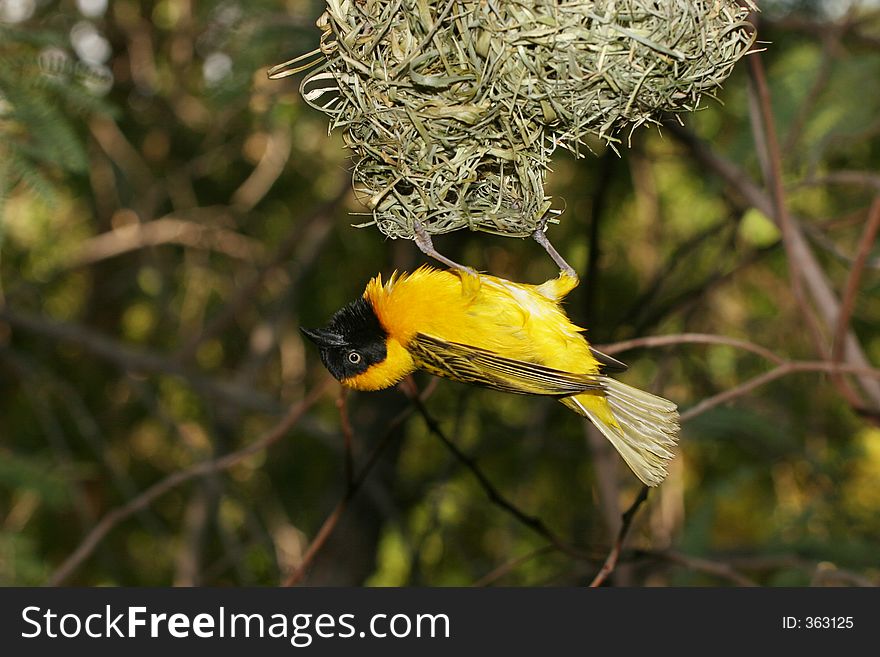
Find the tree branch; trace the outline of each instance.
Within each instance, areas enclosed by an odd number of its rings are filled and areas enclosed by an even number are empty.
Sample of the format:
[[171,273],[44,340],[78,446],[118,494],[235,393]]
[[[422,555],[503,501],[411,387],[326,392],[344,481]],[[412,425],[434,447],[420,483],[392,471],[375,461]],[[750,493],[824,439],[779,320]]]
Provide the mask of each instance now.
[[175,359],[150,351],[134,348],[100,334],[87,327],[69,323],[60,323],[44,317],[14,311],[0,305],[0,319],[14,328],[55,340],[74,344],[83,348],[91,354],[116,365],[127,371],[178,376],[188,381],[195,388],[222,401],[246,408],[267,412],[278,412],[279,406],[276,400],[267,395],[233,382],[216,380],[186,368]]
[[[384,437],[373,449],[356,477],[349,478],[349,473],[353,471],[353,456],[351,449],[354,439],[345,401],[346,393],[344,387],[337,402],[344,439],[346,471],[346,485],[343,496],[322,524],[296,569],[282,582],[282,586],[287,587],[299,584],[333,532],[348,506],[365,482],[370,472],[389,443],[395,431],[413,412],[413,406],[406,408],[389,422]],[[435,388],[427,387],[418,398],[420,402],[430,397]]]
[[[748,203],[770,218],[776,219],[773,201],[750,178],[745,172],[730,161],[715,152],[690,132],[671,122],[665,125],[668,131],[687,147],[699,164],[718,175]],[[789,237],[796,244],[801,255],[799,261],[804,282],[824,320],[829,326],[833,325],[839,314],[839,304],[832,287],[814,254],[806,246],[804,236],[796,229]],[[848,362],[860,367],[871,368],[870,362],[865,355],[858,340],[850,330],[845,337],[845,357]],[[859,383],[875,404],[880,406],[880,383],[867,376],[858,376]],[[791,216],[796,227],[800,219]]]
[[491,502],[515,518],[519,522],[544,538],[560,551],[576,559],[592,561],[591,555],[571,545],[553,533],[539,517],[529,515],[507,500],[481,470],[473,459],[464,454],[442,430],[436,420],[430,414],[419,397],[417,389],[412,377],[408,377],[401,385],[402,390],[412,401],[431,433],[440,440],[453,455],[458,460],[470,471],[486,494]]
[[[137,250],[167,244],[178,244],[191,248],[212,250],[236,259],[252,262],[262,256],[263,244],[253,239],[215,225],[198,223],[181,219],[174,215],[167,216],[144,223],[139,222],[117,228],[85,240],[72,252],[65,265],[69,267],[80,267]],[[204,211],[210,208],[200,208]]]
[[275,426],[256,441],[236,451],[221,457],[204,461],[170,475],[145,490],[126,504],[108,513],[98,522],[75,550],[56,570],[49,579],[49,585],[57,586],[65,582],[94,551],[107,535],[120,523],[135,513],[146,508],[157,499],[182,484],[195,478],[227,470],[252,455],[268,448],[286,435],[318,400],[330,386],[332,380],[326,379],[301,401],[293,406],[285,416]]
[[733,347],[754,353],[776,364],[784,364],[786,360],[766,348],[748,341],[738,339],[720,335],[695,333],[684,333],[660,336],[649,336],[596,346],[602,351],[611,355],[638,348],[653,348],[681,344],[715,344]]
[[850,271],[846,284],[844,294],[833,335],[831,357],[832,362],[841,362],[843,356],[844,336],[850,331],[850,322],[863,272],[880,227],[880,196],[876,196],[872,203],[864,229],[860,240],[855,259]]
[[[178,350],[177,358],[182,361],[188,361],[194,356],[201,344],[225,330],[240,314],[242,309],[253,303],[265,279],[274,271],[293,261],[297,276],[301,276],[309,267],[320,252],[320,247],[331,232],[333,212],[343,202],[350,190],[350,183],[347,179],[332,197],[312,210],[302,221],[296,223],[291,230],[281,242],[271,258],[254,273],[250,280],[235,292],[219,312],[212,317],[207,324],[198,334],[194,335]],[[296,282],[289,284],[294,288]]]
[[[786,252],[790,283],[793,295],[811,335],[815,347],[820,358],[827,355],[821,328],[805,294],[802,277],[806,262],[809,258],[809,246],[805,240],[794,238],[799,232],[788,210],[782,180],[782,161],[771,102],[762,60],[759,54],[755,53],[749,58],[751,81],[749,89],[759,116],[755,118],[753,131],[758,152],[763,156],[766,184],[771,194],[774,218],[782,233],[784,247]],[[861,406],[861,401],[856,396],[852,401]]]
[[880,369],[862,367],[835,363],[828,361],[789,361],[771,370],[753,378],[735,387],[703,400],[680,415],[680,421],[683,423],[715,407],[744,395],[770,382],[792,373],[805,372],[846,373],[855,374],[862,377],[871,377],[880,380]]
[[487,587],[493,584],[520,566],[535,558],[556,550],[556,546],[548,544],[502,563],[484,576],[474,582],[472,586],[477,587]]
[[600,587],[613,572],[616,566],[625,540],[637,512],[640,507],[647,499],[650,489],[647,485],[642,485],[638,495],[630,506],[622,515],[622,522],[615,541],[611,548],[605,561],[601,568],[589,585],[592,588]]
[[714,576],[729,581],[737,586],[754,587],[758,586],[757,582],[736,570],[730,563],[688,555],[683,553],[671,550],[656,551],[648,550],[636,550],[632,556],[637,557],[644,556],[678,565],[689,570]]

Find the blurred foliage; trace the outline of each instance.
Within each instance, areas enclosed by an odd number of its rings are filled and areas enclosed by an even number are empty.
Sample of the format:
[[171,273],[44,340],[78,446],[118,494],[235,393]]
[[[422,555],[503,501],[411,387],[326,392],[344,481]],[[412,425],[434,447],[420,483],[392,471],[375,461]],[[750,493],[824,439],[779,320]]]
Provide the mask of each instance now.
[[[377,272],[416,267],[422,259],[410,242],[384,241],[375,229],[353,230],[363,209],[347,194],[349,155],[298,95],[296,81],[269,82],[265,68],[315,47],[322,2],[302,0],[180,0],[0,1],[0,314],[0,338],[0,583],[42,584],[105,515],[171,473],[254,442],[328,375],[296,328],[321,323]],[[697,559],[729,565],[762,585],[799,585],[880,579],[880,429],[851,409],[827,376],[805,372],[782,378],[687,422],[672,475],[641,510],[615,584],[718,585],[730,580],[698,566]],[[703,332],[750,340],[790,359],[818,359],[792,296],[779,230],[760,211],[741,202],[671,134],[642,129],[621,156],[556,159],[549,193],[566,199],[567,210],[550,235],[573,266],[591,274],[569,299],[568,311],[597,344],[657,333]],[[357,465],[387,436],[387,447],[308,573],[312,584],[468,585],[518,556],[498,584],[583,584],[599,565],[542,548],[545,541],[489,501],[478,483],[412,413],[395,429],[391,420],[409,408],[401,391],[348,395]],[[279,443],[223,472],[178,486],[114,528],[68,581],[79,585],[276,584],[293,569],[344,490],[343,441],[334,386]],[[833,287],[842,294],[880,169],[880,96],[871,92],[880,70],[880,20],[871,6],[843,13],[843,2],[764,3],[764,58],[783,150],[788,207],[800,217]],[[634,498],[637,481],[615,460],[616,497],[602,496],[583,421],[551,400],[516,398],[441,382],[426,404],[433,416],[507,498],[601,561],[609,542],[608,521]],[[628,381],[661,392],[685,408],[769,370],[770,362],[728,346],[682,345],[627,352]],[[685,121],[712,148],[759,181],[762,170],[750,125],[747,66],[740,65],[719,98]],[[536,282],[555,274],[547,256],[532,242],[459,232],[436,240],[448,256],[517,280]],[[875,248],[857,299],[852,325],[872,363],[880,363],[880,285]],[[860,173],[844,185],[834,175]]]

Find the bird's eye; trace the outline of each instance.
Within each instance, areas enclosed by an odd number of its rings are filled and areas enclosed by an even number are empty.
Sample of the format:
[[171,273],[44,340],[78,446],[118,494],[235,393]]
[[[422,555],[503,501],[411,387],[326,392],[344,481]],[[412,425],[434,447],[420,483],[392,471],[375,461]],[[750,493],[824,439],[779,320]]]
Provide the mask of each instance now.
[[348,359],[350,363],[355,364],[360,363],[362,357],[357,351],[353,351],[348,354]]

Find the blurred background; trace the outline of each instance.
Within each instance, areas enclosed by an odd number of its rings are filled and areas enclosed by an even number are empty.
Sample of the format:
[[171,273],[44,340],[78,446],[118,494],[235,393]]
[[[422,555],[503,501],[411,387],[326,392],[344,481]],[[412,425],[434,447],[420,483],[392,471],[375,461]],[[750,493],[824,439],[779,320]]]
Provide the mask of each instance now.
[[[593,580],[640,486],[620,459],[573,414],[551,400],[510,396],[416,376],[426,411],[459,453],[449,450],[401,390],[341,396],[297,327],[320,325],[378,272],[413,268],[425,260],[410,242],[387,241],[373,228],[354,229],[364,211],[351,194],[348,155],[323,116],[302,103],[296,78],[270,82],[266,68],[316,47],[322,2],[302,0],[0,0],[0,583],[7,585],[276,585],[581,585]],[[677,126],[637,130],[619,156],[594,143],[595,155],[578,161],[560,151],[548,184],[567,209],[549,235],[583,277],[566,308],[589,337],[632,366],[623,379],[679,402],[685,419],[680,450],[669,478],[638,511],[610,585],[868,585],[880,583],[880,378],[880,249],[874,246],[880,207],[880,11],[875,2],[791,1],[761,2],[763,92],[746,57],[715,100]],[[534,284],[556,274],[549,258],[534,242],[458,232],[435,240],[445,255],[499,275]],[[674,336],[665,344],[623,342],[648,336]],[[831,374],[838,360],[851,374]]]

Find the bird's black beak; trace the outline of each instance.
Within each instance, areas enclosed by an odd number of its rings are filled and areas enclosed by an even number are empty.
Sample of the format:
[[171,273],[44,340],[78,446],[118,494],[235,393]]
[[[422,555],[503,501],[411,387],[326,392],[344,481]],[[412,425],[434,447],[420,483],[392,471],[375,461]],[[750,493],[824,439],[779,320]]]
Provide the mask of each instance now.
[[300,331],[308,338],[321,348],[339,346],[343,346],[345,343],[341,335],[326,329],[309,329],[304,327],[300,327]]

